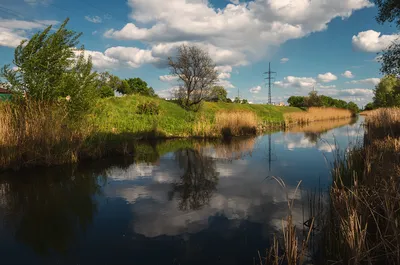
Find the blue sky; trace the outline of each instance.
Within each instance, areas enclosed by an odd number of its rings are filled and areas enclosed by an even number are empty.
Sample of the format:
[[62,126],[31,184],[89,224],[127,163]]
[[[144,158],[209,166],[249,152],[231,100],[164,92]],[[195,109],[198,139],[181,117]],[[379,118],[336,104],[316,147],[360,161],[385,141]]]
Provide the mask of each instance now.
[[2,0],[0,4],[0,65],[12,62],[13,50],[21,39],[27,38],[48,24],[54,24],[56,28],[66,17],[70,18],[69,28],[84,33],[80,40],[87,50],[86,54],[92,56],[96,70],[101,71],[107,70],[123,78],[139,77],[145,80],[163,97],[169,97],[177,83],[169,74],[164,62],[182,43],[195,44],[208,50],[218,67],[220,82],[229,92],[229,96],[233,98],[239,89],[241,97],[257,103],[267,102],[267,92],[262,73],[266,71],[270,61],[274,71],[278,72],[272,93],[274,102],[286,101],[289,95],[306,95],[314,87],[320,93],[347,100],[352,100],[361,106],[371,100],[373,88],[381,76],[379,72],[380,64],[375,60],[377,53],[396,40],[398,32],[394,26],[377,24],[375,20],[377,9],[367,0],[256,0],[250,1],[224,0],[69,0]]

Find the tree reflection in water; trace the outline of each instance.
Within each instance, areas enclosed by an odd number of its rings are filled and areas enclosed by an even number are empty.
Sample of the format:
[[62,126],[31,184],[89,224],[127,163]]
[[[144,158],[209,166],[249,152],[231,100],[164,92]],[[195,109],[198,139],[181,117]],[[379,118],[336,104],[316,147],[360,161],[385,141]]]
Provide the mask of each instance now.
[[100,194],[101,184],[99,177],[93,172],[88,174],[81,171],[78,173],[70,168],[63,168],[56,171],[52,170],[33,171],[32,173],[24,175],[9,177],[5,176],[0,179],[0,199],[1,211],[5,211],[5,217],[6,227],[13,232],[16,240],[31,247],[35,251],[39,254],[45,255],[53,251],[60,253],[66,253],[69,247],[74,243],[79,232],[85,231],[90,226],[97,211],[97,205],[94,196]]
[[168,194],[171,201],[177,193],[179,197],[179,209],[183,211],[200,209],[205,205],[209,203],[213,193],[216,189],[219,174],[216,170],[216,164],[213,158],[201,155],[199,151],[191,149],[186,149],[175,152],[175,158],[183,172],[178,182],[174,183],[172,191]]

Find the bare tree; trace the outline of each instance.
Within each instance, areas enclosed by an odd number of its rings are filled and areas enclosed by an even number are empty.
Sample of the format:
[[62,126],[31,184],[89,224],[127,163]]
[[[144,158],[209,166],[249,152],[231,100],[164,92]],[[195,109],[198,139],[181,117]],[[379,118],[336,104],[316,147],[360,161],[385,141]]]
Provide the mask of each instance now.
[[212,88],[218,80],[218,73],[215,69],[215,64],[207,52],[196,46],[189,46],[183,45],[178,48],[178,53],[176,59],[169,58],[169,65],[171,72],[171,74],[177,76],[180,83],[178,92],[176,96],[184,107],[189,108],[198,104],[208,97],[211,92]]

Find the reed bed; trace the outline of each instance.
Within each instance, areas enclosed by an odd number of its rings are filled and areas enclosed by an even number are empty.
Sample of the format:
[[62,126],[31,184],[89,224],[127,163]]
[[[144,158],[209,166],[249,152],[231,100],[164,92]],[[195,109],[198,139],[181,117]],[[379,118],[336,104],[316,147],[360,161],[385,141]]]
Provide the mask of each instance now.
[[350,110],[334,108],[330,108],[310,107],[307,111],[303,112],[299,112],[289,113],[284,114],[285,123],[286,125],[301,124],[307,124],[311,122],[329,120],[337,120],[341,119],[350,118],[354,116],[354,115]]
[[220,111],[216,113],[215,118],[215,129],[217,132],[221,132],[222,135],[226,137],[233,136],[252,135],[256,134],[258,122],[257,116],[254,112],[250,111],[246,111],[242,110],[243,111]]
[[67,117],[67,110],[61,105],[26,100],[18,104],[10,103],[4,103],[0,104],[0,168],[5,168],[12,167],[16,168],[33,165],[49,165],[76,162],[78,157],[78,151],[88,133],[88,127],[76,127],[76,124],[70,124]]
[[333,171],[334,181],[330,192],[331,202],[331,208],[323,240],[324,245],[322,259],[331,261],[336,264],[400,264],[400,178],[400,109],[379,109],[368,113],[366,120],[366,130],[363,144],[359,144],[343,154],[338,154]]

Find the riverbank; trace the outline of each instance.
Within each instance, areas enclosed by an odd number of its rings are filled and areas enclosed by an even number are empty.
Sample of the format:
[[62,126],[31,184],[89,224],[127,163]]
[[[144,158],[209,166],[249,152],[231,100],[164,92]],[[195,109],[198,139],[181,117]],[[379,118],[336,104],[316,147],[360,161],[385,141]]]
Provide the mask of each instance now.
[[400,109],[380,109],[369,112],[366,118],[364,141],[350,149],[342,155],[338,154],[333,171],[334,181],[330,191],[330,210],[326,219],[326,225],[323,229],[322,238],[324,247],[320,250],[324,260],[340,261],[341,264],[400,264],[400,228],[399,224],[400,212],[400,195],[399,191],[400,161]]
[[[307,116],[311,113],[294,107],[276,106],[261,104],[242,104],[205,102],[198,112],[186,111],[177,104],[173,102],[155,98],[136,95],[103,99],[99,100],[91,113],[86,117],[78,121],[71,121],[68,117],[68,113],[64,102],[54,104],[26,101],[17,106],[6,103],[0,104],[0,168],[17,168],[41,165],[47,166],[60,164],[73,163],[86,159],[97,159],[105,156],[132,154],[135,150],[137,141],[146,140],[178,138],[230,138],[236,136],[246,136],[259,134],[270,131],[284,129],[300,122],[287,123],[287,115]],[[321,114],[319,120],[347,118],[348,111],[342,117]],[[332,113],[323,109],[318,111],[326,114]],[[307,118],[305,123],[302,119],[301,124],[312,122]],[[319,110],[313,108],[313,113]]]

